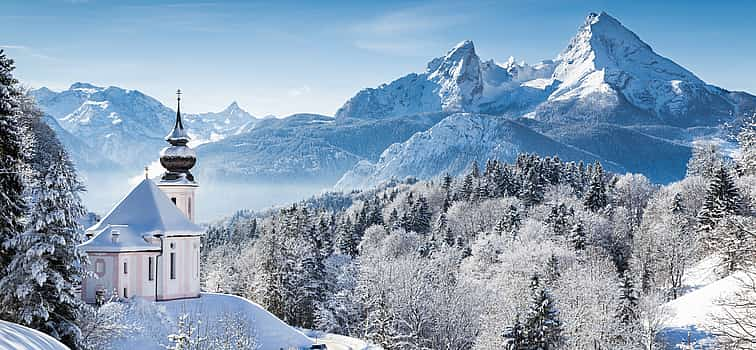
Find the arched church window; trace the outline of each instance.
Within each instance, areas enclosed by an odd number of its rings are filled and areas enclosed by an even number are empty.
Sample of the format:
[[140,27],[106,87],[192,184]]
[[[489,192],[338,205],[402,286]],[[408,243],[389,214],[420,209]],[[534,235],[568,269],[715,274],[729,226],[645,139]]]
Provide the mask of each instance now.
[[98,276],[99,277],[103,277],[105,274],[105,263],[103,259],[97,259],[95,262],[95,272]]

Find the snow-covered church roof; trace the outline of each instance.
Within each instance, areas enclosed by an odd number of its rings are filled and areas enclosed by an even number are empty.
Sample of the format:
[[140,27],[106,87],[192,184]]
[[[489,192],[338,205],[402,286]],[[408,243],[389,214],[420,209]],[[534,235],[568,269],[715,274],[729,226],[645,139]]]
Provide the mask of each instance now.
[[159,250],[159,242],[152,238],[158,233],[168,237],[173,236],[196,236],[201,235],[205,232],[201,227],[191,222],[162,191],[156,185],[151,179],[144,179],[105,216],[96,224],[86,230],[86,235],[93,237],[79,246],[85,251],[104,251],[111,252],[130,251]]

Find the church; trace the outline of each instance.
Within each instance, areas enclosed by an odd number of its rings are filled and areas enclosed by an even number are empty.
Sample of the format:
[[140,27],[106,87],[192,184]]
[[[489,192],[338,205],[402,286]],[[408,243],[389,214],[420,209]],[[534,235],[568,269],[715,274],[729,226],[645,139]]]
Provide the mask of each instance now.
[[136,297],[157,301],[200,297],[200,239],[205,230],[195,223],[195,195],[198,185],[190,171],[196,162],[196,153],[187,145],[189,137],[182,124],[180,108],[180,89],[177,93],[178,105],[174,127],[165,139],[170,145],[160,151],[160,162],[165,171],[156,183],[147,176],[119,202],[98,222],[85,231],[87,240],[78,247],[88,254],[90,275],[84,278],[81,285],[82,299],[89,304],[113,297],[129,298]]

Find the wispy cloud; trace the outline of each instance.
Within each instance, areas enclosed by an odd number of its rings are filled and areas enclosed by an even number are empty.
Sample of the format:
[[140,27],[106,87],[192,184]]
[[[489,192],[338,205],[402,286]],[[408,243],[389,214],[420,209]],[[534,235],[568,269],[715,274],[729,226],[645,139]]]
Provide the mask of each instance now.
[[288,90],[287,94],[291,97],[297,97],[311,93],[311,89],[308,85],[304,85],[301,87],[290,89]]
[[9,50],[15,50],[16,54],[27,55],[34,58],[50,61],[57,60],[56,58],[42,53],[40,51],[33,48],[25,45],[7,44],[0,44],[0,49]]
[[413,55],[422,53],[426,47],[431,46],[436,35],[442,31],[464,23],[474,18],[461,8],[447,4],[436,4],[410,7],[381,14],[370,19],[353,25],[353,31],[356,36],[353,44],[359,48],[382,53],[398,55]]

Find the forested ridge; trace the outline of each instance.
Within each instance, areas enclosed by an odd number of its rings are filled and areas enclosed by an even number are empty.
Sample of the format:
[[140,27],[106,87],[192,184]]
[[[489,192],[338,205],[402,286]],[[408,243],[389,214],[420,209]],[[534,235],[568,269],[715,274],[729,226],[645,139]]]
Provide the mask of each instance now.
[[685,180],[667,185],[655,185],[642,175],[605,173],[600,163],[585,164],[522,153],[512,165],[490,159],[485,165],[471,164],[465,174],[424,181],[413,179],[389,182],[369,191],[324,194],[277,210],[260,213],[243,211],[209,228],[203,248],[203,285],[207,290],[233,293],[252,299],[292,325],[365,338],[388,349],[653,349],[662,346],[659,334],[668,315],[663,304],[684,294],[683,275],[698,261],[714,253],[721,257],[718,273],[723,276],[751,267],[756,227],[752,210],[756,184],[753,148],[754,123],[745,121],[738,137],[743,147],[735,159],[726,158],[714,143],[702,143],[696,146]]

